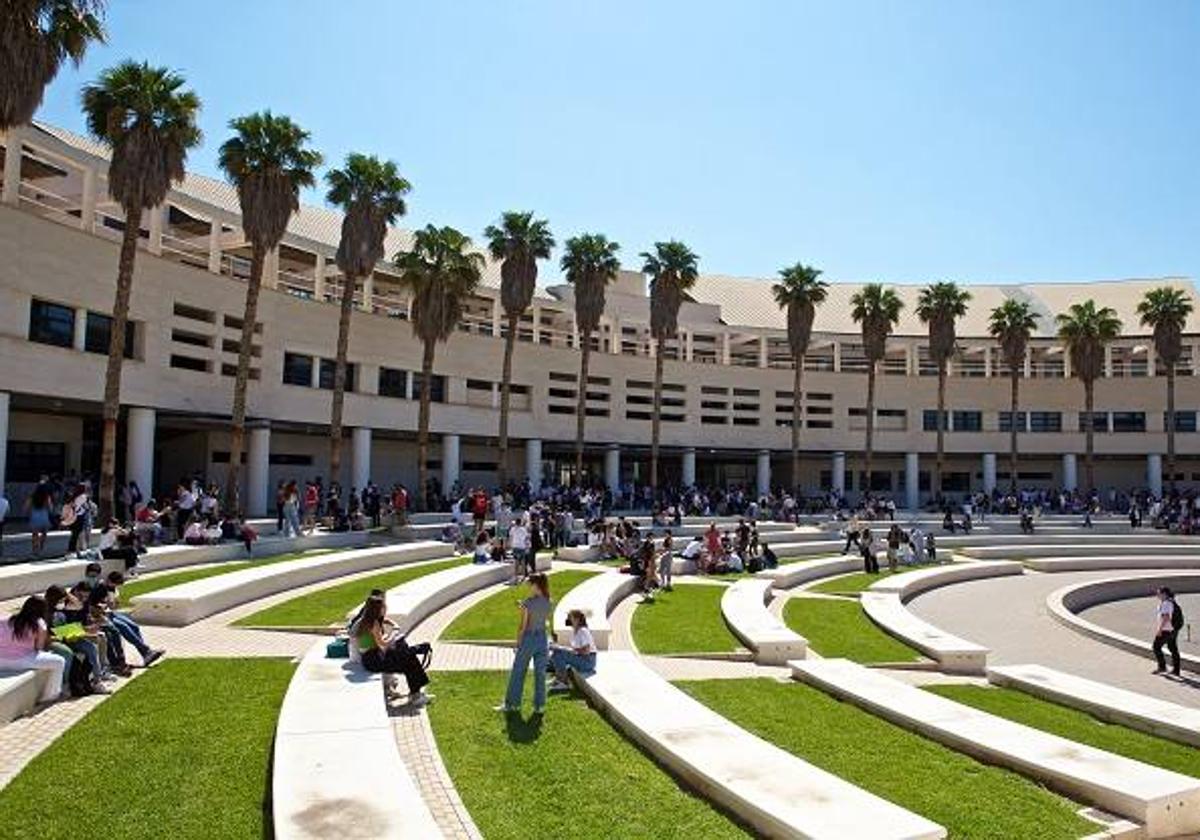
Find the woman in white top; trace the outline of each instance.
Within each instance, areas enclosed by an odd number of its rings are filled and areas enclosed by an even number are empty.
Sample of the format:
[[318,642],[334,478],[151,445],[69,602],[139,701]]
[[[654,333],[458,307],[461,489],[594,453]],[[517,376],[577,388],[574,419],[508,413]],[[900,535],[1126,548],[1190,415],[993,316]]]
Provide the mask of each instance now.
[[48,613],[45,600],[37,595],[26,599],[19,611],[7,619],[0,621],[0,670],[40,670],[48,673],[39,700],[44,703],[58,699],[63,692],[66,659],[48,651],[48,629],[46,618]]
[[551,649],[550,664],[555,674],[555,682],[550,686],[550,691],[564,691],[569,689],[568,670],[574,670],[581,674],[593,674],[596,668],[596,650],[591,632],[587,626],[586,616],[579,610],[571,610],[568,614],[568,623],[572,629],[571,646],[553,645]]

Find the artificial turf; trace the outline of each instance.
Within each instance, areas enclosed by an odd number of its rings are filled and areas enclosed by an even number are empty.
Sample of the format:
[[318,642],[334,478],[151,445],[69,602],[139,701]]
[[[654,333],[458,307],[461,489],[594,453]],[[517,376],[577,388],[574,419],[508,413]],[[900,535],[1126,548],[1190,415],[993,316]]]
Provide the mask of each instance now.
[[829,658],[839,657],[862,663],[905,662],[914,661],[920,658],[918,652],[878,628],[865,614],[857,601],[844,599],[805,597],[801,596],[788,600],[783,613],[785,625],[807,639],[811,648],[822,657]]
[[632,616],[632,634],[638,651],[645,654],[690,654],[735,652],[741,644],[728,628],[722,616],[719,602],[726,588],[720,585],[677,583],[672,591],[659,591],[653,601],[645,601],[637,606]]
[[867,589],[873,584],[878,581],[896,574],[902,574],[924,568],[929,568],[934,564],[925,564],[914,566],[900,566],[894,574],[884,565],[878,574],[870,574],[863,572],[859,572],[838,576],[809,587],[809,591],[830,594],[835,594],[855,596]]
[[[514,641],[520,613],[516,604],[531,593],[527,585],[514,588],[508,588],[489,596],[458,615],[441,636],[442,640],[461,641]],[[549,578],[552,600],[558,602],[568,591],[599,572],[579,570],[562,570],[551,574]]]
[[941,696],[1073,741],[1200,779],[1200,751],[1193,747],[1097,719],[1089,714],[1011,689],[976,685],[934,685],[925,688]]
[[491,840],[543,837],[661,838],[723,838],[749,835],[703,800],[681,789],[674,779],[616,731],[577,694],[551,696],[544,718],[502,715],[490,709],[504,695],[506,672],[439,672],[433,676],[437,700],[428,709],[439,752],[458,791],[482,834]]
[[48,840],[72,840],[92,833],[110,840],[158,840],[166,835],[176,840],[236,840],[270,836],[268,796],[270,791],[269,763],[278,711],[295,665],[284,658],[246,658],[242,659],[168,659],[143,674],[94,709],[42,752],[0,793],[0,813],[13,834]]
[[678,687],[739,725],[827,771],[946,827],[951,837],[973,840],[1007,840],[1011,838],[1079,838],[1098,829],[1075,813],[1079,806],[1012,772],[984,764],[809,687],[767,679],[723,680],[677,682]]
[[119,589],[123,606],[129,607],[134,597],[163,589],[172,586],[253,567],[264,566],[328,553],[328,549],[273,555],[250,559],[209,565],[145,577],[131,578]]
[[236,621],[236,625],[254,627],[325,627],[344,622],[349,612],[364,600],[371,589],[387,590],[414,579],[468,562],[467,558],[460,557],[434,562],[421,562],[326,587],[271,606]]

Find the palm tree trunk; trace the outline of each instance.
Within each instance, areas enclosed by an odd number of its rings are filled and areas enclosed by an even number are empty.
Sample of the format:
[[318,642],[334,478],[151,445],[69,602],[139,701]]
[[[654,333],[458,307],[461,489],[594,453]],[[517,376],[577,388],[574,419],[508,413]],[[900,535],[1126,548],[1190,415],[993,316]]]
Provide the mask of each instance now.
[[650,480],[652,492],[657,496],[658,482],[660,429],[661,425],[661,408],[663,377],[663,340],[659,339],[656,346],[653,402]]
[[591,330],[581,333],[582,342],[581,346],[580,369],[577,387],[577,413],[575,451],[575,480],[576,486],[581,486],[583,479],[583,462],[586,416],[587,394],[591,348]]
[[116,439],[120,404],[120,393],[126,334],[137,247],[140,234],[141,206],[126,208],[126,218],[120,253],[116,288],[112,314],[103,403],[103,421],[99,500],[99,521],[104,524],[113,515],[115,498]]
[[860,498],[864,498],[869,493],[872,486],[871,482],[873,459],[875,389],[876,381],[876,361],[868,361],[868,382],[866,413],[865,462],[865,488],[860,488]]
[[355,277],[345,276],[340,305],[339,328],[337,342],[334,382],[331,404],[329,475],[329,481],[340,481],[343,413],[347,363],[348,343],[353,307],[353,297],[357,281]]
[[801,402],[804,361],[805,357],[802,353],[794,362],[791,439],[792,461],[792,482],[794,494],[798,499],[800,493],[800,430],[802,421],[801,412]]
[[1171,493],[1175,491],[1176,460],[1175,449],[1176,416],[1175,411],[1175,365],[1173,361],[1168,364],[1166,373],[1167,379],[1167,469],[1169,476],[1169,486]]
[[1011,405],[1010,414],[1011,418],[1010,431],[1010,463],[1009,467],[1011,492],[1015,494],[1017,490],[1018,474],[1018,418],[1019,396],[1019,375],[1015,367],[1010,374],[1011,386]]
[[502,491],[507,483],[508,435],[512,366],[520,313],[508,313],[508,332],[505,339],[502,372],[498,444],[497,482]]
[[251,269],[245,296],[241,341],[233,395],[229,465],[227,475],[225,499],[228,510],[241,513],[239,476],[244,442],[246,407],[249,373],[255,326],[266,252],[263,246],[255,244],[252,249]]
[[422,363],[422,384],[419,402],[418,429],[418,488],[417,497],[420,511],[429,511],[428,476],[427,464],[428,460],[431,393],[431,384],[436,343],[431,340],[424,341]]
[[933,479],[933,493],[935,498],[940,498],[942,493],[942,479],[944,463],[945,405],[946,377],[946,361],[939,361],[938,370],[937,403],[936,446],[935,468]]
[[1090,381],[1084,381],[1085,393],[1086,440],[1085,449],[1085,491],[1090,493],[1094,486],[1094,424],[1093,417],[1094,395],[1094,383]]

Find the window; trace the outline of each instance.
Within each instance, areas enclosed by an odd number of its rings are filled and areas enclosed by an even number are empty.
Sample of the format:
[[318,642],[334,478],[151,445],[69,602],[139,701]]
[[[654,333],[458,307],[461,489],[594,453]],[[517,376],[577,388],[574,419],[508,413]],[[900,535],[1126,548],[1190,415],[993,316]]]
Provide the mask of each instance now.
[[407,398],[407,383],[408,375],[407,371],[385,367],[379,367],[378,392],[381,397]]
[[35,299],[31,304],[29,331],[28,337],[30,341],[62,347],[71,348],[74,342],[75,311],[69,307]]
[[574,405],[551,404],[547,406],[548,413],[552,414],[569,415],[574,415],[576,410]]
[[[1175,432],[1197,432],[1196,412],[1192,411],[1175,411]],[[1168,413],[1164,411],[1164,431],[1167,430]]]
[[[999,431],[1004,432],[1011,432],[1013,427],[1012,418],[1012,412],[1008,411],[1001,411],[999,414]],[[1017,412],[1017,431],[1022,432],[1027,431],[1026,421],[1027,419],[1026,412]]]
[[[86,316],[85,343],[85,351],[107,355],[109,348],[112,320],[110,316],[99,313],[89,311]],[[132,321],[127,321],[124,339],[124,357],[128,359],[134,358],[136,324]]]
[[489,461],[463,461],[461,465],[462,471],[483,472],[495,472],[497,468],[497,462]]
[[982,430],[982,412],[969,410],[961,410],[953,412],[952,418],[954,431],[959,432],[978,432]]
[[285,352],[284,359],[282,380],[284,384],[296,385],[306,387],[311,387],[312,381],[313,357],[301,354]]
[[572,389],[556,388],[552,387],[548,389],[548,396],[552,398],[569,399],[576,399],[576,392]]
[[313,455],[271,452],[269,455],[269,464],[283,466],[302,466],[307,467],[313,465]]
[[[445,386],[446,380],[444,376],[435,374],[431,376],[430,385],[430,402],[445,403]],[[420,399],[423,386],[423,375],[417,371],[412,374],[412,395],[414,400]]]
[[211,348],[213,337],[184,330],[176,329],[172,329],[171,338],[173,342],[184,344],[191,346],[206,348]]
[[7,478],[9,482],[33,483],[38,481],[42,475],[61,475],[66,473],[66,443],[9,440],[7,444]]
[[1118,433],[1141,432],[1145,432],[1146,428],[1146,419],[1145,412],[1127,412],[1113,412],[1112,416],[1113,432]]
[[1034,411],[1029,413],[1029,430],[1032,432],[1050,432],[1057,433],[1062,431],[1062,416],[1061,412],[1040,411]]
[[[321,359],[320,363],[318,388],[332,390],[334,385],[336,366],[336,360],[328,359]],[[345,392],[354,392],[356,379],[356,364],[346,362]]]
[[215,323],[215,312],[197,307],[177,302],[173,306],[173,314],[177,317],[209,323]]
[[176,354],[172,354],[169,359],[169,366],[173,368],[205,373],[209,372],[209,361]]
[[466,380],[466,388],[470,391],[472,390],[490,393],[494,384],[489,381],[470,378]]
[[[1098,432],[1107,432],[1108,428],[1107,413],[1102,411],[1092,413],[1092,421],[1093,431]],[[1078,416],[1078,430],[1082,432],[1086,431],[1086,412],[1080,412]]]
[[[923,410],[923,430],[927,432],[937,432],[937,410]],[[949,419],[948,412],[943,412],[942,426],[943,430],[949,430]]]
[[[240,340],[230,339],[227,338],[222,340],[222,351],[226,353],[235,354],[240,354],[241,344]],[[251,344],[250,356],[255,357],[261,357],[261,346],[256,344]]]
[[[238,365],[234,363],[221,363],[221,371],[222,375],[228,377],[236,377],[237,373]],[[259,368],[248,367],[248,379],[252,381],[258,381],[260,373]]]

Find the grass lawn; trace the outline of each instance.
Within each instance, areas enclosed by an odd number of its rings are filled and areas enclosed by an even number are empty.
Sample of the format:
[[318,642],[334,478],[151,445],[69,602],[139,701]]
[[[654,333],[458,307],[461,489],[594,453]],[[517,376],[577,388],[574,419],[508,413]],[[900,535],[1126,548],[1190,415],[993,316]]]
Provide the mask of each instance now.
[[709,838],[748,837],[745,832],[701,799],[681,790],[676,781],[615,730],[578,695],[551,695],[544,719],[503,716],[490,709],[504,694],[506,672],[437,672],[432,688],[438,696],[428,712],[443,761],[473,819],[488,840],[563,837],[649,838]]
[[927,686],[927,690],[947,698],[1017,722],[1113,753],[1200,779],[1200,751],[1193,747],[1099,720],[1086,713],[1037,698],[1013,689],[968,685]]
[[728,628],[721,614],[720,601],[726,587],[711,585],[678,583],[671,592],[658,591],[654,601],[639,604],[632,616],[632,633],[638,650],[645,654],[690,653],[716,653],[733,652],[741,646],[739,641]]
[[919,653],[877,627],[866,615],[857,601],[826,598],[794,597],[786,604],[783,615],[787,626],[807,639],[811,647],[824,658],[840,657],[861,663],[899,662],[913,661],[919,658]]
[[[235,840],[270,836],[267,800],[270,790],[268,770],[278,710],[295,665],[286,659],[247,658],[243,659],[169,659],[142,675],[92,711],[40,754],[0,793],[0,812],[12,830],[45,840],[72,840],[90,832],[110,840],[171,838],[175,840],[228,838]],[[117,799],[103,805],[109,793]]]
[[836,577],[812,586],[809,591],[829,594],[856,595],[870,587],[873,583],[896,574],[902,574],[924,568],[929,568],[937,564],[924,564],[916,566],[902,566],[894,573],[890,572],[884,564],[879,574],[873,575],[863,572],[853,573]]
[[[528,585],[524,584],[514,588],[507,588],[488,597],[466,610],[455,619],[441,636],[442,640],[459,641],[512,641],[515,637],[519,614],[516,603],[531,594]],[[576,570],[563,570],[550,574],[549,579],[553,601],[558,602],[568,591],[599,572]]]
[[348,613],[364,600],[371,589],[387,590],[419,577],[469,562],[467,558],[459,557],[431,563],[427,562],[410,565],[326,587],[271,606],[236,621],[234,625],[256,627],[322,627],[344,622]]
[[129,607],[134,597],[172,586],[240,570],[254,566],[263,566],[329,553],[328,548],[318,550],[282,554],[186,569],[158,574],[148,578],[141,577],[130,579],[121,588],[122,605]]
[[953,838],[1006,840],[1010,838],[1078,838],[1099,829],[1073,813],[1079,806],[1005,769],[988,766],[807,686],[764,679],[679,682],[678,687],[743,727],[839,777],[945,826]]

